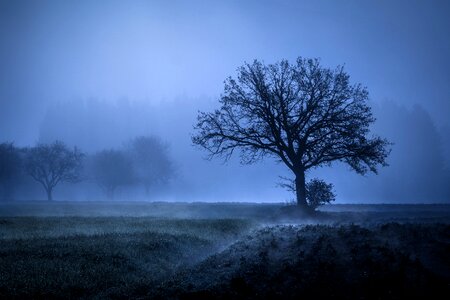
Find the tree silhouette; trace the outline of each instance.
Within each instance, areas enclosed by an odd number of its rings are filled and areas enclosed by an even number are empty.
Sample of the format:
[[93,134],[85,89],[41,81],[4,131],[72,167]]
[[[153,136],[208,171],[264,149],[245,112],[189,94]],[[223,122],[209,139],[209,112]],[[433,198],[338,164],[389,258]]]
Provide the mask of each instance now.
[[104,150],[95,154],[92,158],[92,163],[91,170],[93,178],[104,191],[107,197],[112,200],[117,187],[129,185],[135,181],[135,175],[133,171],[132,161],[123,151],[117,150]]
[[192,138],[193,143],[209,151],[210,157],[222,156],[227,160],[238,147],[241,151],[241,163],[252,163],[267,155],[273,156],[286,165],[295,174],[296,199],[299,206],[305,211],[310,211],[306,198],[305,173],[309,169],[327,165],[339,160],[347,164],[358,173],[363,174],[369,171],[377,173],[377,165],[385,166],[389,142],[377,136],[369,137],[369,127],[375,120],[368,105],[368,91],[359,84],[350,84],[349,76],[341,66],[333,70],[321,66],[318,59],[310,59],[298,58],[293,65],[285,60],[272,64],[266,65],[256,60],[251,64],[246,64],[238,69],[237,79],[228,78],[225,83],[224,92],[219,101],[221,108],[209,113],[199,112],[197,123],[195,127],[196,133]]
[[22,167],[22,160],[19,149],[15,147],[13,143],[5,143],[0,143],[0,187],[3,192],[0,195],[0,199],[4,199],[11,200],[13,196],[13,192],[18,180],[21,173]]
[[169,150],[168,145],[164,144],[159,138],[152,136],[140,136],[131,140],[128,145],[127,149],[131,157],[135,174],[137,181],[143,185],[145,189],[146,195],[149,195],[150,188],[154,185],[167,183],[174,174],[174,168],[169,156]]
[[76,147],[71,151],[64,143],[57,141],[51,144],[40,144],[28,150],[26,155],[25,170],[31,177],[42,185],[46,191],[48,200],[52,200],[52,191],[57,184],[61,182],[76,182],[80,180],[80,172],[82,164],[83,153],[79,151]]

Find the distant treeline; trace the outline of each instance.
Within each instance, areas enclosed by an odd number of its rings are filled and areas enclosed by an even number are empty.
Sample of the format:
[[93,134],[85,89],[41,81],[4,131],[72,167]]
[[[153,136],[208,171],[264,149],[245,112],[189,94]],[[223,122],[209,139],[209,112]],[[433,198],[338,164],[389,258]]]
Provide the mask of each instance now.
[[44,189],[48,200],[52,200],[54,188],[63,183],[79,184],[83,182],[95,183],[103,192],[108,199],[113,199],[118,188],[125,187],[139,188],[145,191],[145,195],[149,196],[153,188],[166,185],[174,177],[175,171],[174,165],[169,155],[168,145],[155,136],[140,136],[128,141],[119,149],[106,149],[89,155],[76,147],[72,148],[60,141],[55,141],[47,144],[39,143],[33,147],[17,147],[11,142],[0,143],[0,200],[13,200],[18,193],[29,188],[33,189],[37,185]]

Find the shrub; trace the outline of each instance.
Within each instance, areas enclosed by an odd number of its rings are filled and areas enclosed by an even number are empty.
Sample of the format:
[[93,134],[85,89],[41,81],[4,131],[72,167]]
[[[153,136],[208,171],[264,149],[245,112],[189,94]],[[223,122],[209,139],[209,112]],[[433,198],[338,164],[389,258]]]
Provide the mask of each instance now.
[[333,184],[329,184],[324,181],[320,179],[315,178],[311,180],[306,184],[306,198],[308,204],[311,209],[315,209],[320,206],[334,201],[336,196],[333,191]]

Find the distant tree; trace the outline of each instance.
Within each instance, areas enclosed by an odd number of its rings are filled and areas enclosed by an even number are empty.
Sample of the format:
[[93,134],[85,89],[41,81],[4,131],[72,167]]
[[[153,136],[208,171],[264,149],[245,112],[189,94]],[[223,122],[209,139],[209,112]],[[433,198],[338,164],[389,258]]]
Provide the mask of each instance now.
[[115,191],[118,187],[129,185],[135,181],[131,159],[122,151],[116,150],[104,150],[97,153],[92,157],[92,170],[91,170],[93,178],[104,191],[106,195],[109,199],[113,199]]
[[70,182],[74,183],[81,180],[80,175],[84,154],[75,147],[71,150],[64,143],[57,141],[51,144],[40,144],[32,148],[27,150],[25,165],[25,170],[31,177],[42,185],[46,191],[48,200],[53,200],[52,194],[54,187],[61,182]]
[[13,196],[13,190],[17,183],[19,177],[21,173],[22,163],[20,154],[20,150],[13,145],[13,143],[0,143],[0,185],[2,192],[0,196],[3,199],[11,200]]
[[128,150],[131,157],[136,178],[138,182],[144,186],[147,195],[148,195],[151,187],[158,184],[165,184],[174,176],[174,169],[168,153],[168,146],[162,142],[158,137],[140,136],[131,140],[128,146]]
[[307,192],[304,173],[310,169],[329,165],[333,162],[340,161],[347,164],[358,173],[363,174],[369,171],[376,173],[378,165],[385,166],[389,152],[387,148],[389,144],[386,140],[375,136],[369,136],[369,127],[375,120],[368,105],[368,91],[359,84],[350,84],[349,76],[341,66],[334,70],[322,67],[317,59],[298,58],[294,65],[285,60],[274,64],[266,65],[256,60],[251,64],[246,64],[238,69],[237,79],[228,78],[225,83],[224,93],[219,101],[221,108],[210,113],[200,112],[195,128],[196,132],[192,139],[193,143],[209,151],[210,157],[222,156],[227,160],[236,149],[241,149],[241,163],[252,163],[269,154],[284,163],[293,173],[295,177],[296,199],[298,206],[306,212],[310,211],[307,200]]

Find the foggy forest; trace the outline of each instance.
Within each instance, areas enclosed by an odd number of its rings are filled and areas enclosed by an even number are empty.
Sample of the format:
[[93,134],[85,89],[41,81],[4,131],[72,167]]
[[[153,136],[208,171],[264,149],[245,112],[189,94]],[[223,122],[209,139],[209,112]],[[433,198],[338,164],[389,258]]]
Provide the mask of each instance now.
[[450,297],[450,56],[450,3],[442,0],[348,1],[272,1],[166,1],[138,0],[62,1],[0,0],[0,299],[292,299],[433,299]]

